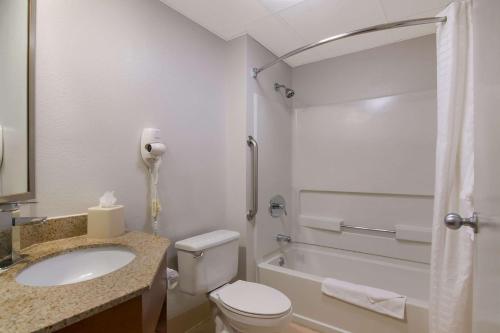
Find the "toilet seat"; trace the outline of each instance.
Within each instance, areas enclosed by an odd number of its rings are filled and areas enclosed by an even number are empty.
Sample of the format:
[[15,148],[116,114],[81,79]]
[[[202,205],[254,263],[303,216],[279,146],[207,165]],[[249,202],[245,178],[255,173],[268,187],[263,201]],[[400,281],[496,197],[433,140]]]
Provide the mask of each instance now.
[[239,280],[216,291],[219,304],[227,310],[239,315],[256,318],[269,319],[282,317],[290,313],[291,309],[291,303],[287,296],[275,289],[261,284],[244,281]]

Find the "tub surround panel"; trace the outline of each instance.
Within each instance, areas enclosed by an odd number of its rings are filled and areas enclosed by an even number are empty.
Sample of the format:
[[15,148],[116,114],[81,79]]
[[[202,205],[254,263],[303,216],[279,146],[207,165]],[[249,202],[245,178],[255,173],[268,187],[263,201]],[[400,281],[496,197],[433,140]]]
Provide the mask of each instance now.
[[[399,225],[428,229],[432,222],[433,194],[436,129],[436,93],[431,91],[371,99],[339,104],[296,109],[294,140],[294,187],[297,198],[297,220],[302,216],[341,219],[347,225],[393,230]],[[420,262],[430,262],[430,243],[396,240],[391,233],[365,233],[360,236],[358,230],[346,229],[339,233],[301,227],[297,222],[294,231],[295,239],[303,242]]]
[[388,45],[304,65],[293,68],[293,87],[297,93],[294,99],[294,108],[342,103],[363,99],[402,94],[435,89],[437,85],[436,74],[436,45],[435,34]]
[[392,230],[399,224],[427,232],[432,223],[436,129],[436,63],[435,36],[428,36],[293,68],[293,88],[297,91],[294,98],[293,167],[293,194],[295,211],[292,237],[296,240],[331,247],[420,262],[430,262],[430,243],[422,241],[394,239],[394,234],[344,229],[340,232],[300,227],[300,216],[343,220],[346,225]]
[[278,234],[290,234],[290,215],[283,215],[277,218],[271,216],[268,209],[270,199],[278,194],[283,196],[286,202],[286,210],[291,212],[291,170],[292,110],[263,96],[254,94],[254,135],[259,145],[259,209],[256,219],[256,235],[259,245],[255,250],[256,258],[261,258],[277,249],[279,245],[273,237]]
[[415,93],[360,100],[352,102],[295,109],[296,116],[294,156],[294,187],[301,189],[306,189],[368,193],[420,195],[433,195],[436,133],[436,113],[437,103],[435,90]]
[[298,222],[293,234],[296,240],[308,243],[349,250],[418,262],[429,263],[430,255],[430,242],[421,242],[397,239],[398,234],[342,229],[338,231],[327,231],[300,225],[301,216],[337,219],[348,225],[395,230],[397,225],[403,225],[412,227],[426,233],[431,226],[433,201],[433,196],[383,194],[377,193],[360,193],[305,190],[298,192],[299,211]]
[[[38,332],[50,332],[67,326],[96,314],[148,292],[152,286],[159,270],[164,264],[166,251],[171,242],[167,239],[139,232],[130,232],[117,238],[102,240],[88,239],[85,235],[32,245],[22,251],[28,256],[27,262],[20,263],[10,270],[0,275],[0,331],[7,333]],[[92,247],[102,245],[116,245],[129,247],[135,252],[136,258],[128,265],[116,271],[98,278],[75,284],[59,286],[39,288],[20,285],[14,280],[17,273],[30,264],[57,253],[66,252],[79,248]]]
[[423,263],[428,264],[430,256],[430,247],[428,243],[405,241],[400,241],[390,237],[377,235],[363,234],[356,232],[344,232],[340,233],[308,228],[301,228],[297,233],[295,237],[296,241],[330,248],[351,250],[363,253],[404,260],[411,262]]

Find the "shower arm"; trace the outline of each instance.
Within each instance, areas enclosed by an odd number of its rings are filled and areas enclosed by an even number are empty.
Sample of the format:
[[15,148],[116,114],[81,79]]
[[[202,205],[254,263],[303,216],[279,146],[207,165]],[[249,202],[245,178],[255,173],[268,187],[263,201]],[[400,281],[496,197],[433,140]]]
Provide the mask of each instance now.
[[447,20],[447,16],[442,17],[432,17],[413,19],[393,22],[376,25],[332,36],[321,40],[317,42],[309,44],[289,52],[259,68],[252,68],[252,77],[256,79],[259,73],[273,66],[281,61],[310,49],[338,40],[367,33],[412,26],[436,23],[445,23]]

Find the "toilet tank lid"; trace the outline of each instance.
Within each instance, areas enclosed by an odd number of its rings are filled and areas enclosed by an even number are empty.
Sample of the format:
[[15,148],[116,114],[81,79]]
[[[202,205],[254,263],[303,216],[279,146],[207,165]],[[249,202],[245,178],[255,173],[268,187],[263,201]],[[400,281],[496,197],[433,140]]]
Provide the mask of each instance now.
[[203,234],[179,241],[175,242],[175,248],[180,250],[189,251],[201,251],[227,243],[235,240],[239,239],[240,235],[238,232],[227,230],[218,230]]

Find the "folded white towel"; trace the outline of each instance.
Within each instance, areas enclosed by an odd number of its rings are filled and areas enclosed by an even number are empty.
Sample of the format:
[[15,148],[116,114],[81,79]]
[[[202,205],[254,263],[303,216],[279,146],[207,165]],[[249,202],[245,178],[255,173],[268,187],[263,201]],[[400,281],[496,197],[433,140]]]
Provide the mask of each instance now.
[[405,311],[406,296],[400,295],[396,293],[389,291],[351,283],[331,278],[326,278],[322,283],[322,292],[328,295],[376,312],[400,319],[404,319]]

